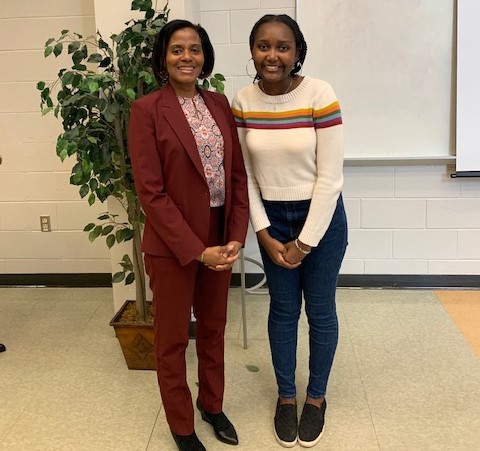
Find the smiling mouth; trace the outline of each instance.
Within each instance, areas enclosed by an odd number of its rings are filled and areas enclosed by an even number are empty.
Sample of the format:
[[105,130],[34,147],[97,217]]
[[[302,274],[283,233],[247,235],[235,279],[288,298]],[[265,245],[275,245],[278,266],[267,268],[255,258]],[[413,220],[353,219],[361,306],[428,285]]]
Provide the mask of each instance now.
[[277,71],[280,69],[280,66],[276,65],[265,65],[264,67],[266,71],[272,72]]
[[195,67],[191,66],[181,66],[177,68],[179,69],[178,70],[182,72],[189,73],[193,72],[195,69]]

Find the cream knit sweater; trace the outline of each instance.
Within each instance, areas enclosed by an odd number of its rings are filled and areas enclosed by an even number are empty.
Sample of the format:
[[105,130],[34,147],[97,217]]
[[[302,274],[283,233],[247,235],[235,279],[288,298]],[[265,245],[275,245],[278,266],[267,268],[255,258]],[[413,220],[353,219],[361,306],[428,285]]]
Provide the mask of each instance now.
[[326,81],[305,77],[297,87],[286,95],[271,96],[264,94],[256,83],[237,91],[232,102],[232,108],[236,122],[248,177],[251,221],[255,232],[267,228],[270,224],[261,199],[275,201],[294,201],[311,199],[310,209],[304,226],[298,238],[301,242],[311,246],[317,246],[328,228],[334,213],[343,183],[343,128],[340,108],[332,87]]

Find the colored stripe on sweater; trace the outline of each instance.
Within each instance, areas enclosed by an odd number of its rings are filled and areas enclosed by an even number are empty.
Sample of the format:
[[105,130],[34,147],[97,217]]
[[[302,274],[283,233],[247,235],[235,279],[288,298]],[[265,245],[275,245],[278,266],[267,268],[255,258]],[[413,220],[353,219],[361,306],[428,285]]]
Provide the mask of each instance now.
[[280,112],[256,112],[258,111],[243,112],[239,110],[232,109],[237,127],[257,129],[284,129],[313,127],[317,129],[330,127],[336,125],[342,124],[342,120],[340,108],[338,102],[334,102],[326,107],[316,110],[312,108],[306,109],[292,110]]

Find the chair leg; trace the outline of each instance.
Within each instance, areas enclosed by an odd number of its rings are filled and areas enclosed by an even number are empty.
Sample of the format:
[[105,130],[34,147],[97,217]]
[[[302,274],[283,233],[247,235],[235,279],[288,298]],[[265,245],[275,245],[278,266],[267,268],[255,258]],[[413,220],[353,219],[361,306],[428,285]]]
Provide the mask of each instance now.
[[247,331],[246,304],[246,289],[245,262],[243,248],[240,251],[240,269],[241,291],[242,313],[242,318],[243,340],[243,346],[246,350],[248,346]]

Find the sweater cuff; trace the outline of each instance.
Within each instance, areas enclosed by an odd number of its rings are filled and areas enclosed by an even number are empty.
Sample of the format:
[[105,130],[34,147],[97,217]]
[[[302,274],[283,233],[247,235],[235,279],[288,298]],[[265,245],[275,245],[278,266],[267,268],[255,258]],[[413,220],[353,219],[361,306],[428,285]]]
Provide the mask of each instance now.
[[318,231],[317,233],[307,230],[304,227],[298,237],[298,239],[300,242],[312,247],[317,247],[319,243],[320,239],[318,235]]
[[258,215],[256,216],[251,216],[251,221],[254,232],[257,232],[270,226],[270,222],[267,216],[265,215]]

